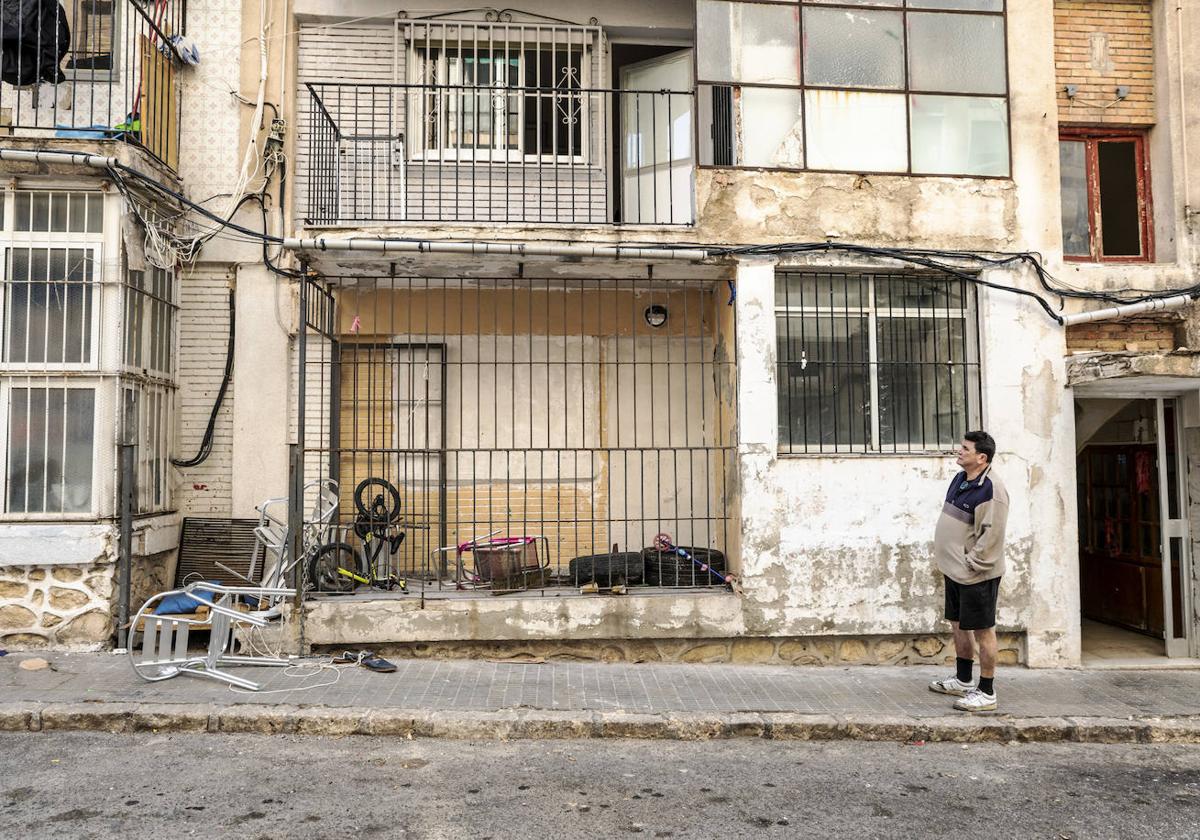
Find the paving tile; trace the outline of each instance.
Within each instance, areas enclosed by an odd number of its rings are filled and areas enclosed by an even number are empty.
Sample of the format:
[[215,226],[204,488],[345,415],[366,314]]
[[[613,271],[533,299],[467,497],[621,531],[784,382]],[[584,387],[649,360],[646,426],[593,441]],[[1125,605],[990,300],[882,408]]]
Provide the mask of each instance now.
[[[261,682],[264,690],[257,693],[234,692],[219,684],[182,677],[152,684],[139,680],[125,658],[105,654],[55,654],[49,655],[57,668],[47,679],[33,680],[16,668],[20,655],[0,659],[0,702],[38,701],[62,703],[88,701],[132,702],[292,704],[433,710],[491,711],[515,707],[580,711],[624,711],[637,714],[769,712],[931,717],[945,714],[951,700],[927,691],[928,681],[944,674],[944,668],[919,666],[842,668],[642,663],[511,663],[468,660],[400,660],[395,674],[379,674],[352,666],[340,668],[333,683],[330,669],[241,667],[237,673]],[[1023,717],[1106,717],[1199,715],[1200,706],[1192,699],[1200,695],[1200,671],[1037,671],[1002,668],[997,680],[1002,712]],[[309,659],[300,664],[315,665],[329,660]]]

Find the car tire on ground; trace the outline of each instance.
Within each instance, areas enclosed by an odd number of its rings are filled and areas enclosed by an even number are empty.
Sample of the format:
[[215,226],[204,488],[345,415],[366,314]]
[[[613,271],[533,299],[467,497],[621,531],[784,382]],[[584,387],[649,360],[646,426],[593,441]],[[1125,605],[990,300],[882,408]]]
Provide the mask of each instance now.
[[713,548],[681,546],[696,562],[672,552],[664,552],[649,547],[642,552],[645,566],[645,582],[650,586],[679,587],[708,586],[721,585],[722,581],[710,571],[701,569],[699,564],[706,564],[714,571],[724,574],[726,567],[725,555],[720,551]]
[[641,552],[617,552],[576,557],[569,562],[569,585],[580,586],[594,581],[601,586],[610,586],[622,582],[632,585],[643,583],[645,569]]

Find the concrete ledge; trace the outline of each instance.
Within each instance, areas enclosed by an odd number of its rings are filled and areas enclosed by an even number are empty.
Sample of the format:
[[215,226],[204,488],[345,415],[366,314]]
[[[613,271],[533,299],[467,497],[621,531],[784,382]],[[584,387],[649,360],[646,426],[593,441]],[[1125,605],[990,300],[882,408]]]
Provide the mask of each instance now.
[[81,731],[127,734],[139,732],[335,736],[357,735],[468,740],[506,740],[616,738],[683,740],[712,740],[742,738],[809,741],[844,740],[902,743],[925,742],[978,743],[1200,743],[1200,716],[1172,718],[1014,718],[1003,716],[950,716],[928,717],[762,713],[672,713],[664,714],[516,709],[495,711],[375,709],[343,707],[237,704],[228,706],[176,704],[99,702],[70,704],[0,703],[0,732]]

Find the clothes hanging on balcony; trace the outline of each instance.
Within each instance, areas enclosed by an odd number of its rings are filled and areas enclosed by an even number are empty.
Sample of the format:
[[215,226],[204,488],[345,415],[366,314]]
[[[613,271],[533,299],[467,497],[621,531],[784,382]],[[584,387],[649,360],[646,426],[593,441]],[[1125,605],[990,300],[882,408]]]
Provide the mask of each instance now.
[[55,0],[0,0],[0,81],[17,86],[24,86],[46,81],[56,84],[66,79],[60,66],[70,47],[70,32],[65,9]]

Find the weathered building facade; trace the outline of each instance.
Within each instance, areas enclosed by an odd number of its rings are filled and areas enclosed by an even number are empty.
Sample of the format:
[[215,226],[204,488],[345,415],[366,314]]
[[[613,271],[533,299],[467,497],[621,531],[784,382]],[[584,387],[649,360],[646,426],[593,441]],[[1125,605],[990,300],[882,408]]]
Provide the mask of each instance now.
[[[963,431],[985,426],[1001,443],[997,466],[1013,496],[1000,624],[1004,660],[1039,666],[1076,666],[1089,621],[1139,630],[1174,656],[1195,655],[1192,461],[1200,446],[1194,315],[1187,306],[1065,327],[1062,318],[1196,284],[1194,218],[1196,109],[1186,102],[1195,71],[1181,57],[1200,40],[1200,11],[1148,2],[802,2],[532,3],[518,10],[465,10],[448,3],[408,10],[370,0],[328,5],[299,0],[235,6],[186,25],[202,62],[179,70],[184,111],[225,132],[191,171],[181,131],[177,172],[189,199],[240,189],[241,149],[253,147],[264,201],[236,214],[242,233],[214,238],[179,272],[170,456],[186,457],[207,437],[207,461],[169,468],[168,523],[252,519],[255,504],[309,481],[337,481],[344,537],[356,546],[354,491],[365,478],[389,481],[404,505],[390,567],[408,578],[409,591],[309,598],[289,619],[303,645],[391,644],[413,652],[494,651],[605,657],[812,662],[942,661],[941,583],[930,562],[932,527]],[[488,535],[531,542],[549,569],[501,589],[470,542]],[[628,590],[580,592],[596,554],[620,558],[610,579]],[[735,582],[650,550],[661,532]],[[31,585],[14,573],[1,609],[30,609]],[[12,533],[45,526],[10,508]],[[37,575],[30,550],[0,560]],[[120,194],[107,235],[121,247]],[[213,87],[235,87],[242,101],[214,97]],[[222,375],[227,339],[232,345],[233,375]],[[216,70],[204,58],[208,42],[219,44]]]

